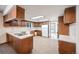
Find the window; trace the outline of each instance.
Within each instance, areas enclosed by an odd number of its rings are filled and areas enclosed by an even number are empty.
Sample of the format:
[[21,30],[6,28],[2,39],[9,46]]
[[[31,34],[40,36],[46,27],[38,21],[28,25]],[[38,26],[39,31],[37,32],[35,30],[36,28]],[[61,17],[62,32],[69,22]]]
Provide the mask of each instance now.
[[50,29],[51,33],[57,33],[57,22],[50,22]]
[[27,27],[31,28],[31,22],[27,22]]

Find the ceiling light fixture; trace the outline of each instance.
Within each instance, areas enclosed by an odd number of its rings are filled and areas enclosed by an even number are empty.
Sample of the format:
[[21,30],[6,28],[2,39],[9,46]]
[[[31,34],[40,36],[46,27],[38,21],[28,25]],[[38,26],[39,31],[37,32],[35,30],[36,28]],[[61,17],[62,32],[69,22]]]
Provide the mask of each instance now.
[[39,16],[31,18],[32,19],[44,18],[43,17],[45,16]]

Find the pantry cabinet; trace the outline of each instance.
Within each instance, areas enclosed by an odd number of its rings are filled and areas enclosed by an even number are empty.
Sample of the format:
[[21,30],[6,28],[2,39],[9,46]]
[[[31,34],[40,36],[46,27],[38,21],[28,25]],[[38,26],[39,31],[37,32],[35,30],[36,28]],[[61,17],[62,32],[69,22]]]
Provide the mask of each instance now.
[[77,22],[76,21],[76,7],[74,6],[75,7],[70,7],[65,9],[64,14],[64,20],[63,18],[64,24],[69,24]]
[[64,24],[63,20],[63,16],[59,16],[58,19],[58,34],[61,35],[69,35],[69,25],[68,24]]
[[59,49],[59,53],[62,54],[75,54],[76,52],[76,44],[74,43],[63,41],[59,40],[58,43]]

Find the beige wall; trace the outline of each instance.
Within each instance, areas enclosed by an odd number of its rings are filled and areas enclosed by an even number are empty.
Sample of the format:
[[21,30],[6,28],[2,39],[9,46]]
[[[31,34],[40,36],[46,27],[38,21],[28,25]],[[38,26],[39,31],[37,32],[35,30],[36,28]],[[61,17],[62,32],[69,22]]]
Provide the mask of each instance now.
[[76,48],[78,55],[79,53],[79,4],[76,8],[76,16],[77,14],[76,19],[76,28],[73,30],[76,32],[76,36],[75,34],[76,38],[75,37],[76,41]]
[[0,43],[2,43],[6,42],[5,29],[4,31],[3,22],[3,17],[1,12],[0,15]]

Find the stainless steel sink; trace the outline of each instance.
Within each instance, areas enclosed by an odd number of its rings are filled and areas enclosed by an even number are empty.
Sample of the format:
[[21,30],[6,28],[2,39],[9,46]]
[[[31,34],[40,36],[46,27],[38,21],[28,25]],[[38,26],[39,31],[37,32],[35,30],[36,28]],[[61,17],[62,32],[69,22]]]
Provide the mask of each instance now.
[[20,36],[27,35],[27,33],[26,32],[22,32],[20,33],[15,33],[15,35]]

